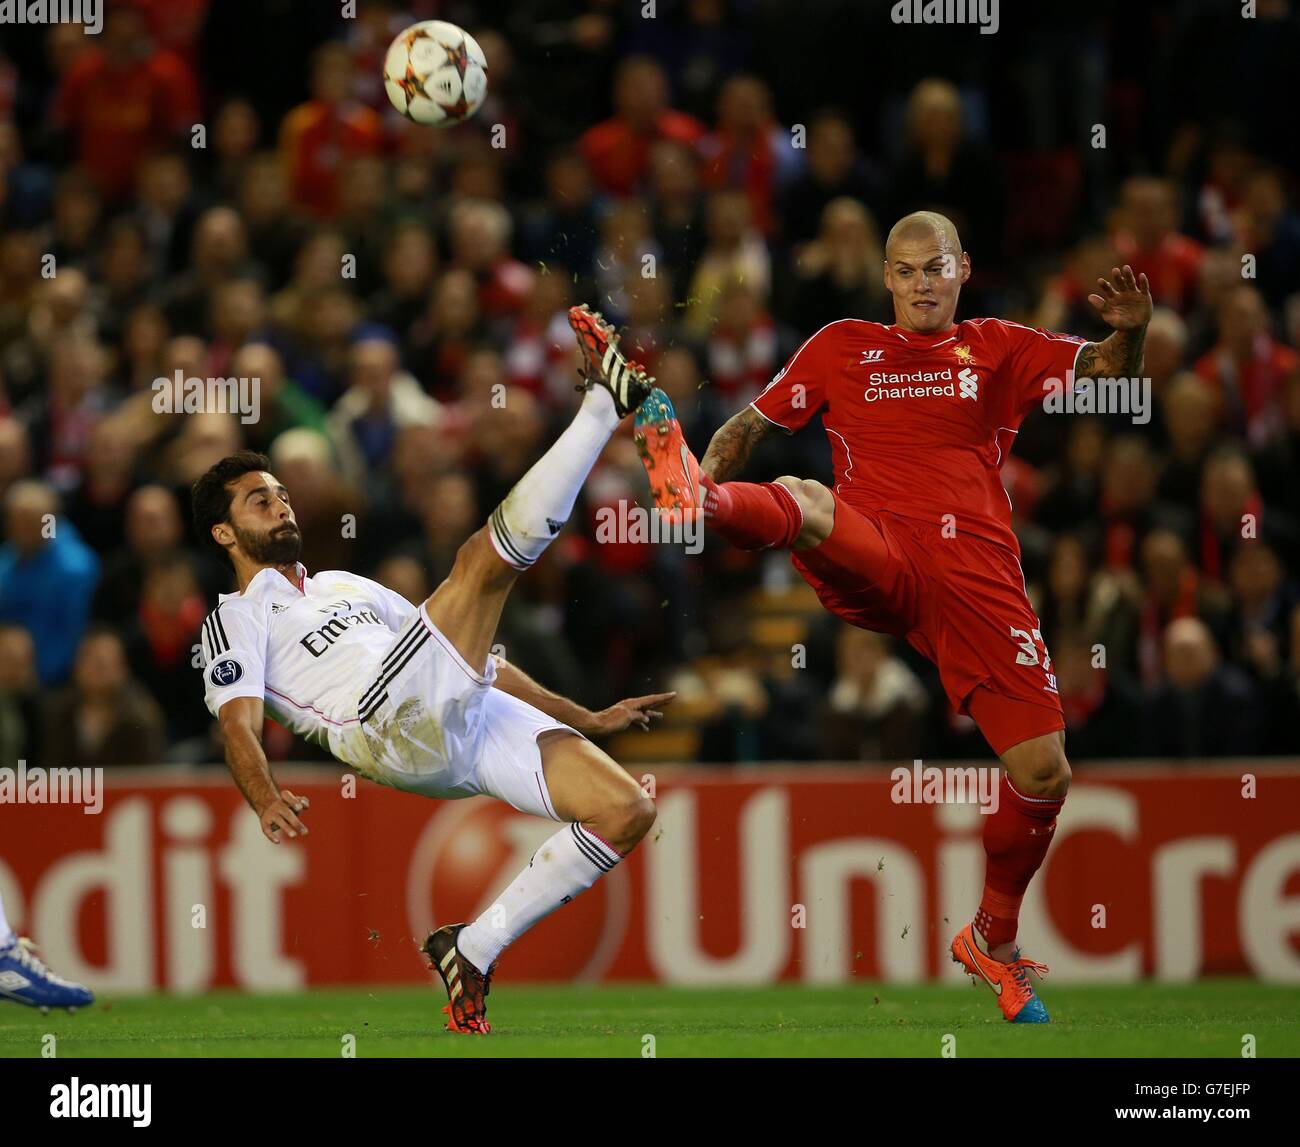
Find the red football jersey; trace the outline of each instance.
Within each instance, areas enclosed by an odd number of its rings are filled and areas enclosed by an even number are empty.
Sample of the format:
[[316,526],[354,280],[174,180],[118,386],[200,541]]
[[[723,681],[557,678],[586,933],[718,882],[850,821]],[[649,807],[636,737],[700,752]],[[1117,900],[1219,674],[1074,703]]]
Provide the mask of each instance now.
[[837,494],[852,507],[873,511],[884,510],[944,526],[950,513],[955,530],[980,536],[1020,552],[1011,524],[1011,504],[999,476],[1023,417],[1044,398],[1044,382],[1055,377],[1064,386],[1084,340],[992,318],[966,320],[944,332],[920,333],[858,319],[833,321],[806,340],[751,406],[771,422],[792,433],[820,412],[832,449]]

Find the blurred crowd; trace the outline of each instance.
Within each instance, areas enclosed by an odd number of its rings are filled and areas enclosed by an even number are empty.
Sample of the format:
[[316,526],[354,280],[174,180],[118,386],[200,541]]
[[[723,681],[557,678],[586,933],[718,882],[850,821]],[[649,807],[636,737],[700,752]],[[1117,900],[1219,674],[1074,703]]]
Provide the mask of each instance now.
[[[236,0],[108,0],[101,36],[71,26],[5,31],[0,60],[0,761],[82,765],[221,760],[197,671],[198,627],[231,575],[192,535],[187,489],[210,464],[243,445],[266,451],[293,496],[308,569],[353,568],[418,601],[447,574],[457,549],[572,415],[576,374],[566,307],[585,300],[626,329],[625,344],[673,398],[693,448],[758,393],[805,336],[834,318],[893,319],[881,281],[882,236],[902,212],[932,207],[954,218],[976,266],[958,317],[992,314],[1089,337],[1105,337],[1085,298],[1097,276],[1123,261],[1148,274],[1158,307],[1145,345],[1151,416],[1031,414],[1004,469],[1030,589],[1058,675],[1072,759],[1295,754],[1300,748],[1300,264],[1296,139],[1257,118],[1300,55],[1300,20],[1284,0],[1260,0],[1255,19],[1195,1],[1072,11],[1068,37],[1049,14],[1003,16],[1002,31],[889,25],[889,4],[807,0],[798,22],[764,0],[659,0],[654,18],[614,0],[516,4],[359,2],[352,20],[329,4],[264,6]],[[806,603],[784,555],[596,541],[597,511],[647,495],[631,435],[618,435],[593,474],[569,526],[511,597],[499,636],[506,655],[553,688],[594,706],[663,687],[678,688],[695,760],[889,759],[988,753],[972,723],[949,712],[934,670],[901,642],[841,626]],[[406,123],[387,105],[380,71],[389,40],[408,23],[436,16],[473,31],[489,58],[489,100],[472,122],[445,132]],[[825,439],[814,425],[760,447],[748,477],[830,477]],[[178,379],[259,378],[257,418],[186,405]],[[266,739],[273,760],[316,755],[273,726]],[[1215,52],[1212,78],[1187,62]]]

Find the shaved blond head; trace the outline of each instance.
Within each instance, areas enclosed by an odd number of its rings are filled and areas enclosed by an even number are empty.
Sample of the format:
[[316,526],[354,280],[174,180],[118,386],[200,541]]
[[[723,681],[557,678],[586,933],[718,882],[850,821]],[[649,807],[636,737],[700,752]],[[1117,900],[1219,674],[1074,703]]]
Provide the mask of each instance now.
[[912,243],[937,239],[943,253],[960,254],[962,250],[961,243],[955,224],[944,215],[930,211],[917,211],[903,217],[891,229],[886,240],[885,249],[887,259],[891,257],[891,252],[897,242]]

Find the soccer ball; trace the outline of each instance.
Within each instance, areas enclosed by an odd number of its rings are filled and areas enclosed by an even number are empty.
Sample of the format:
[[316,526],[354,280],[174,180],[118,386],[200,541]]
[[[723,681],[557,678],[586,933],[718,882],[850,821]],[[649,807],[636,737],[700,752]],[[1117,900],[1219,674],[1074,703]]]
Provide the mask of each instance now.
[[385,57],[384,74],[385,88],[394,107],[409,119],[424,125],[450,126],[463,121],[475,113],[483,102],[487,91],[487,68],[485,56],[479,44],[461,28],[448,22],[432,20],[413,24],[394,39]]

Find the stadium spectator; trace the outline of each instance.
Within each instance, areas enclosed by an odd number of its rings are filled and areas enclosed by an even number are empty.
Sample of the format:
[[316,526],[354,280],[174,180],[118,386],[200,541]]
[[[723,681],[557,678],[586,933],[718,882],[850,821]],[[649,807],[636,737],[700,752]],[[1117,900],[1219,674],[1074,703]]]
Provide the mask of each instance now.
[[685,304],[690,272],[703,252],[705,241],[705,221],[703,201],[700,190],[697,155],[688,147],[678,142],[664,141],[655,145],[651,154],[650,196],[652,228],[666,264],[678,286],[674,300],[677,305]]
[[728,188],[744,191],[748,198],[754,225],[765,236],[772,236],[775,227],[774,202],[779,187],[791,178],[798,153],[791,145],[791,136],[774,117],[771,93],[766,84],[753,75],[738,75],[726,81],[719,96],[716,128],[703,136],[696,145],[702,161],[701,183],[708,190]]
[[798,330],[810,333],[843,316],[875,320],[881,314],[886,294],[881,273],[884,255],[876,222],[860,202],[850,198],[838,198],[827,204],[822,214],[818,236],[799,251],[794,264],[796,274],[789,312]]
[[595,256],[594,285],[604,314],[619,326],[626,322],[630,304],[625,286],[629,277],[633,275],[648,277],[647,272],[657,273],[657,265],[663,254],[651,229],[649,215],[643,202],[630,199],[610,204],[601,222],[601,240]]
[[369,309],[369,318],[398,332],[407,330],[423,314],[436,279],[437,259],[435,243],[427,227],[415,219],[397,224],[386,238],[382,255],[382,286],[374,292]]
[[[117,544],[106,551],[102,572],[93,600],[92,615],[97,621],[108,623],[135,615],[138,609],[142,582],[146,569],[177,552],[184,539],[180,505],[172,491],[158,485],[144,485],[130,494],[124,504],[124,524]],[[226,578],[218,579],[223,589]]]
[[1217,344],[1196,362],[1193,369],[1212,386],[1218,398],[1221,425],[1239,435],[1244,434],[1252,446],[1261,445],[1278,432],[1281,422],[1281,397],[1286,378],[1300,370],[1300,355],[1280,342],[1269,332],[1269,315],[1259,290],[1243,283],[1233,288],[1224,298],[1217,312],[1219,336]]
[[77,647],[72,681],[47,699],[41,749],[47,766],[91,768],[161,763],[166,743],[166,727],[161,707],[130,674],[121,638],[108,628],[96,628],[87,633]]
[[7,396],[15,409],[30,401],[38,405],[45,396],[41,392],[41,384],[46,382],[53,351],[61,344],[95,338],[97,333],[93,315],[89,308],[89,289],[87,275],[75,268],[70,268],[50,279],[39,279],[33,288],[22,331],[9,341],[2,357]]
[[1254,172],[1246,182],[1243,202],[1236,221],[1235,238],[1238,245],[1255,255],[1255,278],[1257,286],[1275,316],[1280,316],[1284,303],[1300,289],[1300,218],[1288,208],[1285,186],[1281,172],[1272,166]]
[[733,409],[739,409],[757,397],[780,367],[781,359],[777,329],[754,287],[744,280],[723,281],[714,309],[715,319],[704,345],[705,370],[721,401]]
[[83,173],[73,170],[59,179],[54,197],[52,219],[41,231],[41,247],[53,260],[54,266],[87,268],[98,241],[103,206],[100,194],[93,181]]
[[1164,420],[1164,394],[1169,381],[1182,369],[1187,357],[1188,332],[1184,321],[1171,308],[1156,308],[1148,326],[1141,375],[1150,380],[1152,402],[1149,412],[1150,421],[1138,428],[1150,441],[1153,446],[1162,446],[1167,438]]
[[1168,449],[1156,488],[1157,497],[1194,512],[1199,501],[1204,467],[1216,441],[1216,398],[1203,380],[1190,372],[1182,372],[1169,381],[1164,388],[1161,405]]
[[515,315],[522,307],[532,284],[533,272],[509,254],[511,223],[508,212],[498,203],[482,200],[465,200],[452,207],[449,219],[449,239],[453,266],[472,274],[477,285],[479,314],[488,321]]
[[667,80],[660,63],[649,57],[633,56],[620,62],[614,88],[615,116],[590,128],[581,136],[579,146],[599,186],[609,194],[627,196],[639,190],[647,173],[652,145],[659,140],[674,140],[695,147],[705,132],[704,125],[694,118],[669,107]]
[[807,127],[807,147],[805,168],[795,176],[781,194],[780,224],[785,242],[797,245],[813,239],[824,224],[824,212],[831,202],[842,199],[856,200],[873,216],[882,205],[884,178],[882,171],[867,162],[858,152],[851,121],[839,110],[825,109],[814,115]]
[[139,605],[133,616],[113,619],[121,624],[126,657],[133,675],[159,705],[165,724],[166,759],[201,761],[209,757],[208,730],[211,722],[206,708],[191,686],[190,673],[200,641],[200,628],[207,613],[207,604],[189,556],[179,551],[158,558],[147,566],[140,588]]
[[595,238],[599,230],[600,205],[589,169],[581,154],[574,149],[564,149],[551,156],[545,169],[546,199],[526,215],[521,231],[521,250],[530,262],[553,268],[562,268],[570,274],[585,275],[592,271],[595,253]]
[[1045,488],[1036,507],[1035,521],[1050,530],[1075,528],[1095,517],[1101,489],[1101,478],[1106,450],[1106,435],[1103,421],[1099,417],[1086,416],[1072,418],[1066,432],[1066,443],[1058,462],[1050,466],[1045,482]]
[[[570,302],[569,279],[561,274],[542,274],[535,277],[524,308],[515,320],[506,344],[504,362],[511,385],[522,387],[539,398],[549,408],[567,408],[574,383],[571,340],[567,319],[567,309]],[[633,306],[633,292],[641,283],[652,284],[658,280],[643,280],[637,275],[631,278],[632,290],[627,292],[629,307]],[[642,364],[651,369],[638,348],[635,352]],[[636,340],[630,339],[627,346],[637,347]]]
[[707,208],[707,244],[697,264],[691,282],[684,324],[687,330],[697,337],[705,335],[716,317],[719,298],[725,285],[732,282],[745,282],[766,302],[771,280],[770,255],[760,235],[752,226],[748,201],[742,193],[733,191],[718,191],[709,198]]
[[468,271],[450,270],[443,274],[430,296],[426,314],[408,328],[403,351],[404,366],[423,382],[429,393],[441,402],[453,402],[461,393],[460,379],[470,354],[487,336],[480,317],[477,288],[473,277]]
[[891,175],[895,219],[919,208],[936,210],[953,219],[966,249],[974,253],[976,267],[991,271],[999,269],[1001,226],[998,218],[1001,202],[998,173],[992,155],[966,129],[960,93],[951,82],[930,77],[915,85],[907,101],[905,145]]
[[1294,560],[1297,534],[1295,522],[1283,512],[1266,508],[1256,486],[1253,469],[1247,456],[1235,447],[1225,446],[1211,456],[1203,470],[1198,546],[1199,565],[1209,578],[1221,582],[1226,579],[1228,565],[1236,549],[1243,541],[1261,537],[1264,530],[1290,566]]
[[243,181],[247,170],[255,155],[261,134],[261,124],[256,108],[246,99],[236,97],[223,103],[214,116],[209,150],[212,158],[212,169],[208,177],[223,198],[233,198]]
[[414,423],[433,424],[439,417],[440,405],[422,391],[417,381],[401,368],[397,347],[388,329],[365,324],[354,336],[349,357],[349,386],[330,411],[327,421],[328,430],[345,479],[360,486],[367,476],[385,465],[400,427]]
[[1147,532],[1156,528],[1170,529],[1185,537],[1190,535],[1193,523],[1187,512],[1155,500],[1157,474],[1151,450],[1141,436],[1130,434],[1112,440],[1108,447],[1103,468],[1096,523],[1086,527],[1085,536],[1104,569],[1131,569],[1137,565],[1138,550]]
[[354,541],[363,525],[359,520],[364,507],[355,490],[338,472],[328,438],[311,430],[299,428],[286,431],[272,443],[270,455],[275,474],[290,490],[295,515],[303,534],[302,562],[310,569],[345,569],[355,548]]
[[104,15],[104,28],[98,43],[79,54],[63,76],[55,97],[52,112],[54,123],[74,137],[80,164],[96,179],[105,194],[115,199],[125,196],[133,184],[137,168],[148,151],[177,143],[199,118],[197,83],[193,72],[180,57],[151,43],[141,12],[135,3],[109,5]]
[[88,338],[74,338],[51,347],[46,393],[31,400],[22,410],[37,448],[36,465],[61,492],[75,487],[84,464],[92,430],[111,406],[113,396],[106,382],[107,352],[99,343]]
[[1175,189],[1167,179],[1136,175],[1126,181],[1121,192],[1118,227],[1113,237],[1119,257],[1147,276],[1155,301],[1185,315],[1195,301],[1202,254],[1201,244],[1177,231],[1178,212]]
[[264,152],[250,157],[242,169],[234,197],[246,227],[250,247],[267,270],[270,287],[278,290],[291,278],[296,254],[310,236],[310,228],[293,208],[290,200],[287,172],[283,158],[275,152]]
[[1144,749],[1141,736],[1143,708],[1141,696],[1122,673],[1110,668],[1098,656],[1097,648],[1076,636],[1064,634],[1056,641],[1053,662],[1071,751],[1084,760],[1141,756]]
[[1059,644],[1067,640],[1086,641],[1095,625],[1095,609],[1090,593],[1092,573],[1086,548],[1077,534],[1059,534],[1052,543],[1038,611],[1043,631],[1055,634],[1054,643]]
[[889,639],[878,633],[846,625],[841,628],[836,647],[837,675],[825,702],[825,752],[839,760],[905,760],[913,758],[922,739],[924,715],[930,701],[919,679],[901,660],[889,652]]
[[295,428],[301,428],[327,435],[327,410],[292,379],[286,377],[280,356],[273,347],[263,342],[245,341],[236,353],[228,369],[234,377],[258,381],[259,416],[245,428],[245,435],[251,448],[265,453],[279,435]]
[[196,200],[191,175],[184,158],[175,152],[165,152],[147,156],[140,165],[137,175],[134,203],[131,215],[144,229],[152,265],[171,274],[183,269],[190,253],[193,228],[197,218]]
[[215,292],[221,285],[235,278],[259,275],[259,268],[249,255],[247,235],[243,220],[236,211],[228,207],[213,207],[200,217],[195,227],[190,269],[175,279],[164,301],[170,328],[173,332],[208,336]]
[[279,146],[289,175],[290,194],[294,203],[320,219],[332,219],[339,207],[340,171],[347,160],[355,156],[379,154],[384,144],[382,122],[376,112],[353,99],[353,61],[344,45],[326,42],[313,55],[311,81],[312,98],[290,111],[281,125]]
[[52,486],[32,479],[14,482],[6,492],[4,507],[5,543],[0,546],[0,621],[23,626],[31,633],[36,646],[38,675],[43,686],[62,682],[70,672],[78,644],[87,622],[100,564],[98,557],[80,538],[71,521],[59,517],[59,499]]
[[1185,617],[1170,623],[1162,637],[1165,682],[1155,690],[1149,702],[1144,723],[1150,754],[1175,758],[1198,759],[1259,751],[1262,726],[1258,694],[1243,671],[1223,662],[1209,630],[1198,618]]
[[1087,296],[1095,289],[1097,278],[1106,276],[1121,260],[1112,238],[1105,235],[1094,234],[1083,237],[1069,253],[1062,269],[1047,282],[1032,320],[1033,325],[1054,330],[1066,330],[1090,337],[1097,332],[1096,312],[1087,301]]
[[117,544],[123,533],[125,502],[135,480],[135,449],[126,423],[109,416],[96,423],[90,432],[84,464],[81,468],[79,483],[66,497],[66,515],[76,526],[83,540],[99,554],[106,553]]
[[393,556],[417,562],[426,582],[435,587],[447,577],[454,563],[457,550],[482,521],[473,481],[463,473],[450,472],[438,476],[422,491],[421,530],[417,537],[405,542]]
[[1125,570],[1100,575],[1094,588],[1096,619],[1093,629],[1105,654],[1107,668],[1128,674],[1145,685],[1152,686],[1160,679],[1163,668],[1161,639],[1170,623],[1184,617],[1215,617],[1222,611],[1223,601],[1221,590],[1205,581],[1189,558],[1184,541],[1174,532],[1163,528],[1151,531],[1141,545],[1141,571]]

